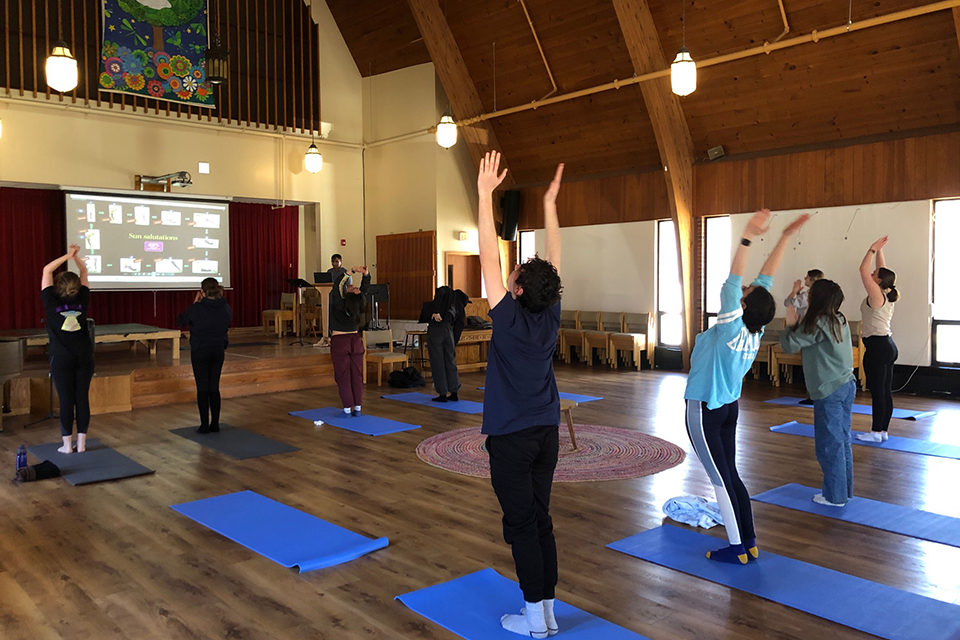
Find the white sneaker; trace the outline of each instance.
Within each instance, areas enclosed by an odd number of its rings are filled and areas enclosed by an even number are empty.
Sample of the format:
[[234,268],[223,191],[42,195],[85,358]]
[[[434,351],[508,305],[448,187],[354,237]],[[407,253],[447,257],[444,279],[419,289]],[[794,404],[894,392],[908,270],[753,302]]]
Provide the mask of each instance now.
[[883,441],[882,432],[877,432],[872,431],[868,432],[857,433],[857,439],[861,441],[878,443]]
[[819,504],[827,506],[839,507],[843,507],[847,503],[833,503],[827,500],[822,494],[817,494],[813,497],[813,501]]

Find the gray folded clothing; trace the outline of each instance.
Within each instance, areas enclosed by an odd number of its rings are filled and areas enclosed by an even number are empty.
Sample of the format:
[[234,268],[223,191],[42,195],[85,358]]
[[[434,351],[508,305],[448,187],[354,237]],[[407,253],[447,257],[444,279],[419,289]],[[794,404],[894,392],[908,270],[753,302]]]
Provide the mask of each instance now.
[[13,481],[15,483],[29,482],[51,478],[60,477],[60,469],[53,463],[49,461],[44,461],[38,464],[19,469]]

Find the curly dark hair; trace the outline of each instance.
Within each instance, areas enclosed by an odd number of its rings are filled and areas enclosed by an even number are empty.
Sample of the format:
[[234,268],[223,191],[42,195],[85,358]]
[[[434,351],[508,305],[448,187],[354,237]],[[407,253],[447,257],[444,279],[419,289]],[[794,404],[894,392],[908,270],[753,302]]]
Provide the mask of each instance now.
[[757,286],[742,300],[745,304],[743,311],[743,321],[750,333],[759,333],[775,316],[777,306],[773,297],[767,289],[761,286]]
[[560,300],[563,288],[562,282],[555,266],[548,261],[534,256],[521,265],[519,271],[516,282],[524,291],[517,299],[521,306],[534,313],[541,312],[554,305]]

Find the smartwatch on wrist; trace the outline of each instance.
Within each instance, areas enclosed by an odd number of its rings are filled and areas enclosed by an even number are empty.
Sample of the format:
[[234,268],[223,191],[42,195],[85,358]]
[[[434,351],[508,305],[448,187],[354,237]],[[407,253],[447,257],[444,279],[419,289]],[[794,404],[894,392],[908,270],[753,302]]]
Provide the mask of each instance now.
[[741,245],[748,247],[753,243],[750,239],[743,237],[745,238],[741,238]]

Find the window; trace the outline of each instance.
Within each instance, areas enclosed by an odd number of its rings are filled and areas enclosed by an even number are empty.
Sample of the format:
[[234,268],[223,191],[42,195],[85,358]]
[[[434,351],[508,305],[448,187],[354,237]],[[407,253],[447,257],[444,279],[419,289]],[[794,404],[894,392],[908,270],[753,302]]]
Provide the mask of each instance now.
[[960,200],[944,200],[935,202],[934,206],[933,279],[933,313],[932,332],[933,362],[935,366],[960,366],[960,298],[956,293],[956,275],[960,269],[960,253],[956,250],[960,241]]
[[712,327],[716,322],[717,315],[720,309],[720,291],[729,274],[731,259],[731,220],[729,216],[705,218],[705,263],[704,316],[706,328]]
[[535,231],[521,231],[518,235],[518,263],[522,264],[530,258],[535,257],[536,253]]
[[683,334],[682,295],[675,227],[672,219],[657,222],[657,310],[658,344],[665,346],[680,346]]

